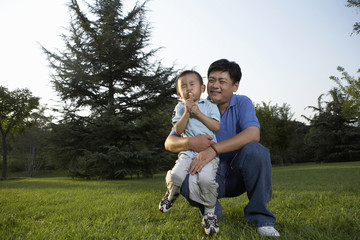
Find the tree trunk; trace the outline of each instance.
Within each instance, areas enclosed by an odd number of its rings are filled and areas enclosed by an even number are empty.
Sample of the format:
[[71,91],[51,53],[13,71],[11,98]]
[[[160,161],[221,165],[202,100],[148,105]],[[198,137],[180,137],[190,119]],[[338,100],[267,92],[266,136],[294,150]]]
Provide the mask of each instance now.
[[2,144],[3,156],[2,173],[2,178],[6,178],[7,168],[7,150],[6,135],[3,131],[2,133]]
[[32,176],[33,178],[35,173],[36,167],[36,147],[31,147],[31,153],[30,162],[28,168],[28,176],[32,178]]

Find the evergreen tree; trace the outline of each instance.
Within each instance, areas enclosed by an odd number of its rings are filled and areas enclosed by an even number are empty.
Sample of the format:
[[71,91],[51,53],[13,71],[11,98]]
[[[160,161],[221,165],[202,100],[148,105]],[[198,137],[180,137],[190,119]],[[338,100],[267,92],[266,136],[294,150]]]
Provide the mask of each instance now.
[[335,88],[329,91],[331,101],[322,101],[323,95],[320,95],[318,99],[318,106],[316,107],[310,106],[316,112],[312,119],[307,118],[310,122],[311,126],[310,130],[306,137],[306,143],[313,154],[312,159],[317,162],[327,162],[350,161],[359,159],[360,153],[360,128],[352,126],[353,119],[348,119],[344,113],[344,104],[346,100],[345,96],[341,93],[340,89]]
[[54,148],[65,164],[70,167],[72,175],[85,177],[98,176],[108,178],[121,178],[127,175],[137,174],[150,175],[156,170],[159,157],[163,155],[163,141],[167,135],[161,135],[161,146],[156,134],[148,135],[161,127],[170,130],[171,120],[164,121],[165,118],[170,119],[172,108],[174,104],[174,69],[163,67],[160,61],[155,59],[155,55],[158,49],[152,49],[149,44],[150,28],[145,19],[146,8],[144,3],[140,5],[136,4],[130,12],[124,14],[122,0],[98,0],[92,3],[85,2],[87,13],[80,6],[77,0],[72,0],[69,4],[72,19],[70,23],[69,35],[62,35],[67,49],[55,53],[43,48],[48,57],[51,66],[55,71],[53,82],[56,90],[64,103],[63,112],[65,117],[58,126],[54,126],[56,136]]

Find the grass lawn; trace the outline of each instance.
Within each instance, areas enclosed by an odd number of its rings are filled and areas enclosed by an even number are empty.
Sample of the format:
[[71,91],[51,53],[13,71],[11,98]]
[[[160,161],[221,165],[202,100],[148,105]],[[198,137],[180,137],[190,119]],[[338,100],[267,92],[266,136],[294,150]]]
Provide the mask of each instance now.
[[[65,177],[22,178],[0,181],[0,239],[211,239],[261,239],[253,227],[244,220],[243,209],[247,203],[246,194],[236,198],[219,200],[223,206],[223,216],[219,222],[220,234],[210,237],[206,236],[200,223],[201,218],[197,209],[190,207],[181,197],[175,204],[171,211],[163,214],[158,209],[158,204],[165,191],[164,172],[149,179],[142,179],[115,181],[78,180]],[[279,231],[282,239],[360,239],[360,162],[316,164],[299,164],[290,166],[273,168],[273,198],[268,205],[277,218],[276,227]]]

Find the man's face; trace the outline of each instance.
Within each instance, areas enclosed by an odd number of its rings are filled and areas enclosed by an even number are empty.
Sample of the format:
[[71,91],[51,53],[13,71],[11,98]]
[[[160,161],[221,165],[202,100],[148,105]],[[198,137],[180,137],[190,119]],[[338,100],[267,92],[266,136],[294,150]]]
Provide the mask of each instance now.
[[233,93],[237,91],[239,84],[239,82],[233,84],[232,78],[231,80],[229,73],[230,72],[214,71],[210,73],[208,80],[207,91],[209,96],[213,103],[214,103],[218,105],[229,104]]

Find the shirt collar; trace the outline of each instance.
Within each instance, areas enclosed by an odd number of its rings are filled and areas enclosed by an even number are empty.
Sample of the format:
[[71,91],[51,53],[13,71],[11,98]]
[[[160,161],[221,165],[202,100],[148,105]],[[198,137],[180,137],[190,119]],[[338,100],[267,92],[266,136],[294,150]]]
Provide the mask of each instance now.
[[236,98],[234,93],[231,98],[230,103],[228,107],[232,107],[232,106],[236,105]]
[[205,102],[205,99],[200,98],[200,101],[199,99],[198,103],[202,103]]

